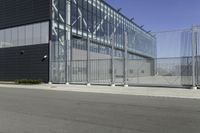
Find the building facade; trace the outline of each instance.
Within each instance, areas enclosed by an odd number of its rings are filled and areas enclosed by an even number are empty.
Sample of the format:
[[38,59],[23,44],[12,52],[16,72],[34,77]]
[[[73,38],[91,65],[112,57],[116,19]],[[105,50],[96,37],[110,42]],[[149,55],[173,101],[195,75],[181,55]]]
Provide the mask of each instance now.
[[61,83],[77,82],[86,83],[113,83],[115,82],[122,83],[126,82],[128,76],[130,77],[134,77],[134,68],[128,67],[133,65],[132,59],[138,62],[136,67],[144,67],[144,71],[141,71],[140,75],[149,75],[153,74],[154,68],[154,59],[156,56],[156,38],[148,32],[120,13],[120,11],[113,8],[103,0],[14,0],[0,0],[0,80],[33,79],[40,79],[46,82]]

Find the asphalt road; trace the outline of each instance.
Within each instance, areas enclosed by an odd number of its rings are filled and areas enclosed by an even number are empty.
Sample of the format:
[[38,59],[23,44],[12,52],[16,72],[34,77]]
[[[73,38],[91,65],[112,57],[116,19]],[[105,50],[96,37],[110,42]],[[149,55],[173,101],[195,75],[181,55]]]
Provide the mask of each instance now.
[[136,96],[115,95],[105,94],[84,93],[74,92],[49,91],[43,90],[12,89],[9,88],[0,88],[0,133],[200,133],[200,100],[185,99],[167,98]]

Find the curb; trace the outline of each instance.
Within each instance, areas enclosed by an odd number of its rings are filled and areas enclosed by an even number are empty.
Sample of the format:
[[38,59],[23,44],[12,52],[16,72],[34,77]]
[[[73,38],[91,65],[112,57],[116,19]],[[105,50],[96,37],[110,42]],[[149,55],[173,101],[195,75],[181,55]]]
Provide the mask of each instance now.
[[89,93],[108,94],[120,95],[139,96],[145,96],[156,97],[171,98],[175,98],[194,99],[200,99],[200,90],[184,89],[170,88],[165,88],[145,87],[128,87],[130,88],[124,87],[112,87],[98,86],[94,86],[74,85],[60,85],[54,84],[50,85],[46,84],[36,85],[25,85],[7,84],[0,84],[0,87],[3,88],[17,88],[26,89],[45,90],[56,91],[75,92]]

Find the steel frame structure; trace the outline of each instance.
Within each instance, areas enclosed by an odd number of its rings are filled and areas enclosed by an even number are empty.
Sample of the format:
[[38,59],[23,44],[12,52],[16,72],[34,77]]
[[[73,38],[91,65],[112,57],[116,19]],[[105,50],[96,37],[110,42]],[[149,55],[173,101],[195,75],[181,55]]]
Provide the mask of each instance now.
[[73,69],[70,62],[74,60],[73,50],[75,47],[74,41],[77,42],[77,40],[82,41],[84,45],[81,47],[87,52],[85,59],[87,62],[86,66],[87,70],[87,83],[90,84],[90,66],[89,62],[91,59],[90,53],[97,47],[98,53],[102,51],[108,55],[107,59],[108,58],[112,59],[112,84],[115,84],[115,78],[114,71],[115,67],[114,60],[117,58],[122,59],[124,63],[123,67],[124,79],[123,84],[127,84],[127,59],[152,59],[156,57],[156,45],[155,36],[152,35],[133,22],[102,0],[52,0],[52,12],[51,10],[52,18],[51,23],[52,31],[50,49],[50,82],[61,83],[66,83],[73,82],[71,77]]

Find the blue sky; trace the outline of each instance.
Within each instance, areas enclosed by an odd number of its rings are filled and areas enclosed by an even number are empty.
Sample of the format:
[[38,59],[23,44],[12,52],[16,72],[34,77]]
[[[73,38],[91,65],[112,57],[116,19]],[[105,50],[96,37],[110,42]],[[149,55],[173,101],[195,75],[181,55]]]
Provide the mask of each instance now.
[[157,31],[170,30],[172,29],[187,28],[191,27],[192,24],[200,24],[200,0],[105,0],[115,8],[118,9],[118,8],[122,8],[121,12],[125,15],[130,18],[134,17],[135,18],[135,22],[140,25],[145,25],[144,29],[148,30]]

